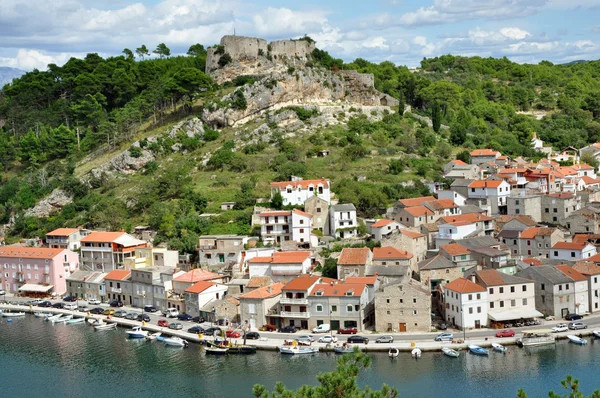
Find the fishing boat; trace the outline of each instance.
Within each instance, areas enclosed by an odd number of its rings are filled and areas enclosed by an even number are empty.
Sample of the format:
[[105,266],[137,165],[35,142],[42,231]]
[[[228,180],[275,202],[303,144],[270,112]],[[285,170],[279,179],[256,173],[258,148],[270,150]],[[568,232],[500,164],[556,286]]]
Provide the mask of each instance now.
[[231,354],[255,354],[257,350],[258,349],[254,346],[243,345],[239,346],[233,346],[228,348],[228,353]]
[[87,321],[88,324],[92,326],[96,326],[105,323],[102,320],[94,318],[88,318]]
[[[162,333],[160,332],[155,332],[157,333],[150,334],[145,337],[147,341],[152,341],[157,340],[158,337],[162,335]],[[162,339],[163,342],[166,339]]]
[[552,332],[552,330],[530,330],[528,331],[523,331],[523,337],[517,340],[517,344],[522,347],[527,347],[544,345],[555,344],[556,342],[556,336]]
[[117,325],[116,323],[104,323],[94,326],[94,328],[96,331],[100,331],[107,330],[116,329]]
[[446,356],[454,358],[458,358],[460,354],[459,353],[459,352],[455,350],[448,347],[442,347],[442,351]]
[[508,348],[498,343],[492,342],[491,344],[494,350],[495,351],[505,353],[508,351]]
[[281,354],[293,355],[308,354],[313,354],[318,352],[320,348],[316,347],[304,346],[283,346],[279,348],[279,350]]
[[570,341],[571,342],[576,344],[583,345],[587,344],[587,340],[577,336],[573,335],[568,335],[567,337]]
[[185,340],[179,337],[175,336],[164,339],[164,343],[168,346],[178,347],[185,348],[189,346],[189,343]]
[[415,359],[417,359],[421,358],[422,354],[422,353],[421,349],[417,348],[414,348],[411,352],[411,357]]
[[225,347],[224,347],[208,346],[210,347],[206,347],[205,350],[206,354],[215,355],[223,355],[227,354],[229,349]]
[[479,346],[470,344],[468,347],[469,349],[473,354],[486,356],[489,355],[489,351],[486,349]]
[[600,330],[593,330],[592,333],[595,338],[600,338]]
[[50,316],[46,318],[46,321],[52,322],[60,318],[61,316],[62,318],[62,314],[56,314],[51,316]]
[[65,322],[68,324],[81,324],[85,323],[85,318],[83,317],[75,317]]
[[68,321],[72,319],[73,317],[73,315],[66,315],[52,321],[54,323],[63,323]]
[[391,358],[395,358],[399,356],[399,349],[396,347],[391,347],[388,352],[388,356]]
[[23,312],[2,312],[1,316],[2,315],[4,317],[18,317],[25,316],[25,313]]
[[148,335],[148,331],[144,330],[139,326],[135,326],[131,329],[126,331],[127,334],[129,338],[144,338]]

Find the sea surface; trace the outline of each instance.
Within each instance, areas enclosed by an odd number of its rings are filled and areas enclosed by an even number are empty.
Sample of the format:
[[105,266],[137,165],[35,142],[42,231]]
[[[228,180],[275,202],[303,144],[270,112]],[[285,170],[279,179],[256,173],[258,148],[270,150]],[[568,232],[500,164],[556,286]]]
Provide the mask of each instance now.
[[[167,347],[161,343],[127,339],[124,329],[98,332],[86,324],[74,325],[54,325],[29,315],[10,323],[4,318],[0,319],[0,397],[197,397],[252,397],[252,385],[260,383],[272,390],[277,380],[295,389],[303,384],[316,384],[315,375],[335,368],[335,354],[321,353],[310,356],[289,357],[273,352],[260,352],[255,355],[218,357],[206,356],[201,346],[193,344],[187,349]],[[412,360],[407,352],[392,360],[383,353],[371,354],[373,365],[359,376],[360,385],[379,389],[383,382],[397,388],[401,397],[515,397],[519,388],[524,388],[529,397],[546,397],[549,390],[566,394],[559,383],[568,373],[580,379],[582,390],[588,394],[600,386],[600,342],[591,341],[587,346],[579,346],[561,341],[554,347],[529,350],[511,347],[507,355],[490,352],[490,357],[479,357],[465,352],[457,359],[448,358],[439,353],[425,353],[419,361]]]

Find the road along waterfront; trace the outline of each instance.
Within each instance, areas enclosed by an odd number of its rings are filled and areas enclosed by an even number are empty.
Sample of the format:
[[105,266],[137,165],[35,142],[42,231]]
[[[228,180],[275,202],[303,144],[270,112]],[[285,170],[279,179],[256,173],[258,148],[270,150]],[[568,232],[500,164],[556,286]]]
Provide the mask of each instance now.
[[[128,340],[122,328],[112,331],[96,332],[87,325],[56,325],[28,315],[10,322],[5,318],[0,319],[0,363],[4,364],[0,376],[3,396],[52,397],[56,396],[77,397],[132,396],[147,397],[195,395],[205,397],[250,397],[252,386],[257,382],[272,389],[276,381],[283,381],[287,386],[296,388],[303,384],[316,384],[315,376],[320,372],[332,370],[335,366],[336,354],[320,353],[311,356],[287,357],[271,352],[260,352],[255,355],[214,357],[205,355],[202,345],[193,344],[187,349],[170,348],[158,342],[148,342],[141,340]],[[567,373],[581,379],[583,391],[589,394],[597,384],[597,373],[600,368],[600,343],[591,340],[587,346],[580,346],[561,341],[556,346],[544,347],[533,350],[510,347],[508,354],[490,353],[489,357],[474,356],[462,350],[459,359],[448,358],[439,353],[425,353],[419,361],[413,361],[407,352],[392,360],[382,353],[370,353],[373,363],[371,368],[363,372],[359,378],[360,384],[378,388],[385,382],[399,389],[401,397],[446,397],[450,395],[464,397],[514,397],[518,388],[525,388],[531,397],[545,396],[550,388],[560,393],[560,381]]]

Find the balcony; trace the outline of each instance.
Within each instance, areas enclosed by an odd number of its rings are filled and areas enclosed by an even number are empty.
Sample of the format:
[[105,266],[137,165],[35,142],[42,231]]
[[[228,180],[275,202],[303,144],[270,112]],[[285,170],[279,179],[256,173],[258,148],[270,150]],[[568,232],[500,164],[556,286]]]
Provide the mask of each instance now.
[[111,292],[114,293],[118,293],[118,294],[122,293],[122,288],[113,288],[115,287],[111,288]]
[[282,297],[280,300],[280,304],[297,305],[308,305],[308,299],[306,298],[292,298]]
[[283,235],[291,233],[288,231],[290,230],[268,230],[264,233],[267,235]]
[[310,314],[307,312],[289,312],[281,311],[280,314],[281,317],[286,318],[301,318],[306,319],[310,318]]
[[216,250],[217,248],[217,246],[215,245],[201,245],[197,247],[199,248],[197,249],[202,250]]

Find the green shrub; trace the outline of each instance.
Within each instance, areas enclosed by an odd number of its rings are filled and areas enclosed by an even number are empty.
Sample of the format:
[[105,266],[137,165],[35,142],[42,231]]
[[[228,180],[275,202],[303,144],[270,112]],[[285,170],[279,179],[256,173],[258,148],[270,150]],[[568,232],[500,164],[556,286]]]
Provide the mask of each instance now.
[[142,151],[140,147],[135,146],[131,146],[129,149],[129,152],[132,157],[136,158],[140,158],[142,155]]
[[221,67],[223,67],[232,62],[232,60],[231,56],[227,53],[225,54],[224,54],[219,58],[218,65]]
[[243,89],[237,89],[233,94],[233,98],[231,104],[231,108],[239,110],[243,110],[247,108],[247,102],[242,90]]
[[204,140],[208,142],[209,141],[213,141],[219,138],[219,132],[215,130],[211,129],[206,129],[204,135]]

